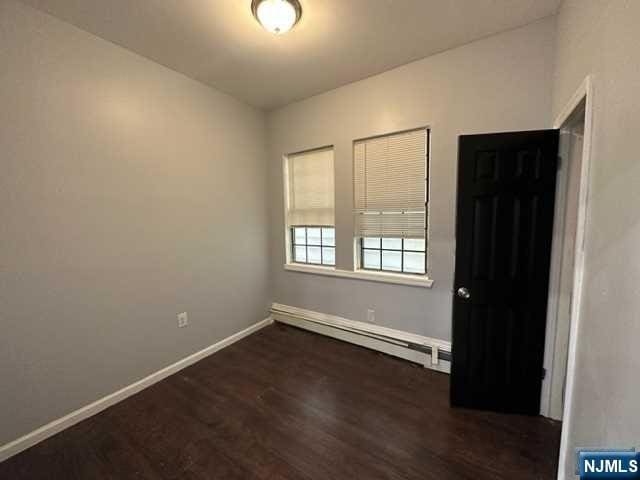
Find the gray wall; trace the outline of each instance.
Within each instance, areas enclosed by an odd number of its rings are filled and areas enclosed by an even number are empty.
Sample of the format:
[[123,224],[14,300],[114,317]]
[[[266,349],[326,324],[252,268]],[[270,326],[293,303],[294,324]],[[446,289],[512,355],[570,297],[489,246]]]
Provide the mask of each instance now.
[[[550,125],[553,52],[555,20],[551,17],[525,27],[494,36],[439,54],[285,107],[269,115],[270,166],[271,250],[274,301],[295,306],[364,321],[367,308],[375,308],[377,324],[446,340],[451,338],[451,297],[454,263],[454,235],[457,147],[458,134],[544,128]],[[282,156],[287,153],[325,145],[335,145],[337,256],[337,268],[351,270],[353,265],[352,172],[352,141],[359,138],[427,125],[432,127],[429,265],[429,276],[436,281],[432,289],[385,284],[284,271],[284,234]]]
[[640,2],[633,0],[590,1],[582,0],[566,0],[561,8],[558,19],[557,51],[553,98],[553,115],[560,111],[583,80],[591,72],[594,76],[594,126],[589,210],[587,220],[585,272],[581,323],[578,338],[578,353],[572,424],[567,462],[567,478],[572,478],[571,471],[575,461],[572,448],[576,446],[640,447],[640,387],[637,380],[640,370],[640,355],[638,347],[640,336],[640,214],[640,165],[636,138],[640,129]]
[[[0,0],[0,421],[0,445],[91,402],[268,316],[266,170],[264,114],[183,76],[21,4]],[[187,310],[192,326],[177,330],[176,313]]]

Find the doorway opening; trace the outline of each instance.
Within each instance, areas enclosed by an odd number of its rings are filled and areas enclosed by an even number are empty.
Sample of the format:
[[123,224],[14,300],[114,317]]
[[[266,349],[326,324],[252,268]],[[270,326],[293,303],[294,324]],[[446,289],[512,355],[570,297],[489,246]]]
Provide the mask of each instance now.
[[559,162],[556,191],[556,203],[553,233],[545,347],[544,368],[548,374],[543,381],[541,397],[541,415],[557,420],[562,420],[566,385],[566,377],[574,282],[574,274],[580,181],[584,138],[586,101],[583,99],[560,127]]
[[[544,360],[551,359],[548,388],[544,390],[542,406],[547,406],[548,410],[540,412],[545,416],[557,415],[558,407],[561,412],[562,425],[557,479],[572,477],[575,466],[574,450],[570,440],[573,428],[572,421],[573,397],[581,312],[581,300],[584,269],[585,237],[589,196],[593,117],[593,79],[587,76],[554,122],[554,127],[561,130],[560,150],[561,160],[566,168],[562,171],[567,181],[565,192],[568,196],[575,195],[576,205],[569,204],[573,200],[567,197],[565,214],[573,209],[565,219],[565,224],[556,237],[554,228],[554,243],[557,237],[558,254],[572,243],[573,249],[560,263],[560,269],[556,279],[551,278],[554,290],[549,292],[558,302],[554,315],[556,324],[548,329],[549,348]],[[564,266],[566,273],[561,270]],[[570,223],[574,221],[575,227]]]

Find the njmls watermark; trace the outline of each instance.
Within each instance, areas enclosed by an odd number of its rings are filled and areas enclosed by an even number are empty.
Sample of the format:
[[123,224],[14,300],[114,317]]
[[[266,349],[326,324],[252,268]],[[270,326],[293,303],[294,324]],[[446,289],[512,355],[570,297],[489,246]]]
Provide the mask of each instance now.
[[640,479],[640,452],[636,452],[635,448],[627,449],[583,449],[581,448],[576,450],[576,455],[577,461],[575,474],[582,480],[597,479]]

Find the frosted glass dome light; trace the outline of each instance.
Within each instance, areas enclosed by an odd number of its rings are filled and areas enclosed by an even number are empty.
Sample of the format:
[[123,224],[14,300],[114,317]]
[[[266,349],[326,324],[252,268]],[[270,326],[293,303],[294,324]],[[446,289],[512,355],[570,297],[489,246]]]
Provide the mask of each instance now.
[[252,11],[255,17],[262,26],[268,31],[275,34],[283,34],[289,31],[300,19],[302,12],[301,7],[298,0],[252,0]]

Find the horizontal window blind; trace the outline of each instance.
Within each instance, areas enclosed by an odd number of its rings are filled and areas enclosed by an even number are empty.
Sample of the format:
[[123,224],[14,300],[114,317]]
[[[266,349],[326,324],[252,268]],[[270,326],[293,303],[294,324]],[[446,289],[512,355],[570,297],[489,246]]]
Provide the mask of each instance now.
[[354,142],[354,211],[356,236],[365,237],[425,238],[426,225],[427,130],[422,129],[358,141]]
[[289,155],[287,159],[288,192],[287,215],[288,225],[334,225],[334,154],[331,148]]

